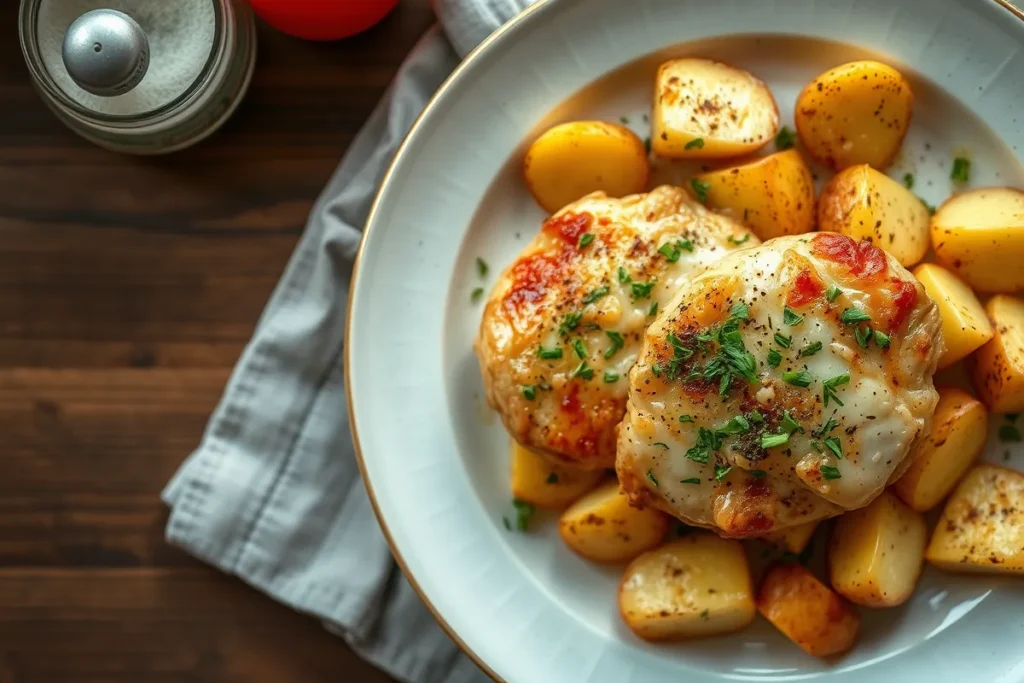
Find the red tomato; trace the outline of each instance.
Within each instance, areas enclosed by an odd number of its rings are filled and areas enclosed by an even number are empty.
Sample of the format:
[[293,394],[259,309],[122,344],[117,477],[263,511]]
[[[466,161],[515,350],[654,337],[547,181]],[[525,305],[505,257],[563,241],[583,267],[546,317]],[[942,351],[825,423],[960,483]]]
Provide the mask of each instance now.
[[248,0],[253,9],[262,19],[275,28],[287,34],[303,39],[324,41],[340,39],[362,32],[379,22],[394,8],[398,0]]

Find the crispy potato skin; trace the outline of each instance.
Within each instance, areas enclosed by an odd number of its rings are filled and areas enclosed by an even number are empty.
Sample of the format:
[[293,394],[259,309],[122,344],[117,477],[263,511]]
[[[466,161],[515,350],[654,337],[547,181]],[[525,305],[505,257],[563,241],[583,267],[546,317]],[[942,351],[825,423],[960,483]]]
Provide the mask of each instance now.
[[1024,474],[994,465],[982,464],[974,467],[962,481],[949,500],[935,529],[926,553],[926,559],[938,568],[955,572],[1009,574],[1024,574]]
[[886,490],[867,507],[845,514],[837,520],[829,549],[830,580],[834,589],[852,602],[871,607],[891,607],[901,604],[911,597],[923,568],[923,556],[928,537],[927,526],[923,516],[908,507],[894,495]]
[[908,81],[895,69],[875,61],[857,61],[835,67],[820,75],[803,90],[796,103],[795,122],[801,142],[812,157],[836,170],[860,164],[867,164],[877,169],[885,169],[897,154],[910,123],[913,105],[913,95]]
[[945,349],[939,359],[939,369],[947,367],[978,349],[993,337],[994,331],[986,313],[976,294],[955,273],[935,264],[926,263],[918,266],[913,272],[938,307],[940,315]]
[[954,195],[940,206],[931,220],[931,236],[933,248],[940,262],[953,271],[975,290],[984,293],[1012,293],[1024,288],[1024,268],[1019,267],[1024,260],[1024,192],[1011,188],[980,188]]
[[757,595],[758,611],[789,638],[808,653],[818,657],[826,657],[842,653],[850,649],[856,640],[860,626],[860,617],[842,598],[818,580],[808,569],[797,563],[775,565],[769,570],[763,579]]
[[699,174],[696,179],[707,184],[707,206],[744,223],[761,239],[765,240],[785,235],[802,234],[814,230],[814,188],[812,175],[801,155],[795,148],[741,165]]
[[845,234],[856,240],[866,240],[889,252],[905,267],[912,266],[923,258],[929,247],[929,214],[924,204],[900,183],[864,164],[845,169],[832,178],[822,191],[818,204],[817,217],[819,230]]
[[618,599],[621,616],[626,624],[640,637],[649,640],[674,640],[714,635],[735,631],[748,625],[756,614],[751,576],[745,553],[739,542],[726,540],[709,533],[694,533],[643,554],[628,566],[620,583]]
[[604,476],[604,472],[593,470],[579,470],[566,466],[553,463],[548,459],[529,450],[512,440],[511,447],[511,487],[513,497],[542,508],[562,509],[596,486]]
[[629,129],[621,125],[600,121],[576,121],[558,125],[546,131],[530,147],[523,162],[523,174],[528,187],[540,206],[551,213],[591,192],[602,191],[611,197],[621,197],[640,192],[645,188],[649,175],[648,155],[642,140]]
[[983,450],[988,434],[988,412],[982,403],[963,390],[955,388],[939,388],[939,399],[928,436],[920,441],[913,455],[913,461],[909,469],[891,488],[911,509],[922,512],[930,510],[946,497]]
[[778,109],[771,92],[761,81],[746,71],[715,61],[696,58],[671,59],[661,65],[656,76],[652,123],[652,149],[658,156],[675,159],[690,158],[719,158],[737,156],[755,151],[769,142],[775,135],[779,126]]
[[669,529],[669,519],[658,510],[632,508],[627,499],[619,490],[618,482],[611,480],[579,499],[562,514],[559,523],[559,533],[566,545],[580,556],[597,562],[614,563],[626,562],[661,543]]
[[996,295],[984,307],[994,330],[994,337],[975,352],[969,364],[974,385],[980,398],[991,411],[997,413],[1012,413],[1024,410],[1024,300],[1006,295]]

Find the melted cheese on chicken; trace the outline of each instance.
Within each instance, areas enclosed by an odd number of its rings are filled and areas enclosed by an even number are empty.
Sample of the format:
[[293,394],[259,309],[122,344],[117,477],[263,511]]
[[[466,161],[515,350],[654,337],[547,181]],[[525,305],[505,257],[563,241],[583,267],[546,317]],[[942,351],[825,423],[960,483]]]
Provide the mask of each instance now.
[[654,505],[689,523],[712,528],[727,536],[746,537],[839,514],[866,505],[907,467],[912,444],[926,431],[938,397],[931,380],[941,347],[938,311],[919,283],[895,259],[873,246],[831,232],[771,239],[763,245],[731,255],[683,287],[647,331],[639,359],[631,372],[628,410],[619,435],[617,470],[623,488],[637,505]]
[[526,447],[576,467],[594,469],[614,466],[617,428],[626,408],[627,374],[638,356],[644,329],[684,283],[731,251],[757,244],[757,238],[734,221],[708,211],[679,188],[665,186],[646,194],[615,199],[596,192],[564,208],[544,223],[541,232],[502,275],[487,302],[475,346],[485,382],[489,404],[498,411],[511,435]]

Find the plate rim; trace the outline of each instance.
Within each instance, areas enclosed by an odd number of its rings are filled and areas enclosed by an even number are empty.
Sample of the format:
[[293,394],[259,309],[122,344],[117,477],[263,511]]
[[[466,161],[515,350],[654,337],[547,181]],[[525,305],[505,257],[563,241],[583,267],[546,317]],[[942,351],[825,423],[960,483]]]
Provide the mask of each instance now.
[[[424,122],[430,113],[441,104],[449,90],[480,57],[498,43],[511,37],[534,14],[539,14],[567,0],[534,0],[490,35],[466,55],[429,98],[421,112],[417,115],[389,163],[375,193],[363,227],[353,263],[345,313],[344,339],[352,339],[353,308],[357,287],[359,271],[369,234],[377,219],[385,191],[393,181],[396,170],[401,163],[414,139],[423,132]],[[464,641],[438,610],[418,582],[401,553],[381,510],[367,469],[358,430],[351,380],[352,346],[346,342],[343,347],[343,369],[347,419],[349,423],[356,462],[374,514],[391,553],[409,584],[440,627],[462,652],[495,683],[508,683]],[[981,3],[1002,8],[1019,21],[1024,22],[1024,8],[1019,8],[1010,0],[977,0]]]

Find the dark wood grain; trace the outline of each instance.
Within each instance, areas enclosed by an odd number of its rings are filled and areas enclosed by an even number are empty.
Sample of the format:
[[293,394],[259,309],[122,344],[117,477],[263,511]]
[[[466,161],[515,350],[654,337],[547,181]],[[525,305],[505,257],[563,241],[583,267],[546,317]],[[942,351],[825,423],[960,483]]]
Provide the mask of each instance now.
[[[241,108],[219,133],[195,148],[161,159],[133,159],[100,150],[70,133],[48,112],[31,87],[16,41],[0,41],[0,310],[0,683],[307,682],[385,683],[389,679],[362,662],[314,620],[291,612],[236,580],[223,576],[163,543],[166,513],[157,496],[167,480],[196,444],[222,388],[296,242],[313,202],[356,132],[385,91],[404,55],[433,20],[426,0],[405,0],[383,23],[363,35],[333,44],[305,44],[261,27],[259,60],[253,86]],[[17,2],[0,2],[0,25],[16,26]]]

